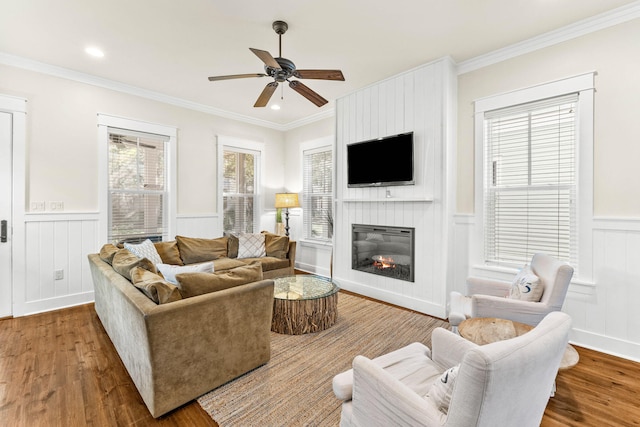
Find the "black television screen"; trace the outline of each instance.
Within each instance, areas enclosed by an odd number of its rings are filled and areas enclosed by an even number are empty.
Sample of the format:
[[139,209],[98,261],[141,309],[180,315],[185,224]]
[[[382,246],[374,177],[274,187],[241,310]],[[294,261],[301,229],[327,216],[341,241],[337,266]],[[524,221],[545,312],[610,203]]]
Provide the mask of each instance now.
[[386,186],[399,185],[410,185],[414,184],[413,174],[414,170],[413,151],[413,132],[404,133],[347,145],[347,151],[348,187]]

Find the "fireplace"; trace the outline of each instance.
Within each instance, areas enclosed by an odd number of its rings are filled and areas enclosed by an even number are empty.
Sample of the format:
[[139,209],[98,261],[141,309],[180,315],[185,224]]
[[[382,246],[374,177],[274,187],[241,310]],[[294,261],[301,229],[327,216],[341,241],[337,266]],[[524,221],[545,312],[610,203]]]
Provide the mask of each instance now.
[[391,278],[414,282],[414,228],[356,224],[352,224],[352,269]]

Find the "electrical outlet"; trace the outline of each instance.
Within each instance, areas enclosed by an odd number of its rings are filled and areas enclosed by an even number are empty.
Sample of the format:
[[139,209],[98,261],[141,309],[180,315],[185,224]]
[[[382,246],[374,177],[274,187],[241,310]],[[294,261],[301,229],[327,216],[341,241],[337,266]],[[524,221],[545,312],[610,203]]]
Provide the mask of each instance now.
[[33,212],[41,212],[45,211],[45,202],[43,201],[32,201],[30,204],[30,211]]
[[55,280],[60,280],[64,279],[64,270],[60,269],[61,270],[55,270],[54,274],[55,278]]
[[49,203],[51,212],[52,211],[63,211],[64,209],[64,203],[61,201],[50,201]]

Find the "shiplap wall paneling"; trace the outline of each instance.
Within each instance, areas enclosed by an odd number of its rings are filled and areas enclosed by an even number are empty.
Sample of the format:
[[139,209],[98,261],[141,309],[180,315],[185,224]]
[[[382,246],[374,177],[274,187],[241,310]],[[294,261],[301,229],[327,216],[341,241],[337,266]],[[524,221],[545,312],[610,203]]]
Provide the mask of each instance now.
[[[447,183],[444,167],[445,145],[454,142],[445,140],[443,130],[448,125],[443,121],[453,119],[444,115],[444,99],[450,93],[445,85],[455,83],[455,79],[444,79],[452,71],[451,63],[445,60],[419,68],[368,87],[338,100],[336,111],[336,190],[337,206],[334,275],[346,282],[344,286],[377,298],[440,316],[444,315],[446,291],[446,255],[443,250],[447,217],[443,200]],[[414,131],[415,185],[377,188],[347,188],[346,144],[409,131]],[[415,283],[408,282],[365,273],[351,269],[351,224],[365,224],[413,227],[415,231]]]

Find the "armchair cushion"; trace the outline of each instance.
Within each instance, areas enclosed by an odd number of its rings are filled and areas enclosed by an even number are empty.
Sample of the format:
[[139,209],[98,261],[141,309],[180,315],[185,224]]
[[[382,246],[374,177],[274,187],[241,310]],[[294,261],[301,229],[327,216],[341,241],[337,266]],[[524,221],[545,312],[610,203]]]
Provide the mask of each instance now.
[[447,414],[455,382],[460,366],[461,365],[457,365],[444,371],[440,377],[432,385],[426,397],[432,400],[437,408],[442,412]]
[[542,296],[544,289],[544,285],[540,279],[533,272],[529,264],[526,264],[516,276],[512,284],[509,295],[509,298],[514,299],[535,302],[539,302]]

